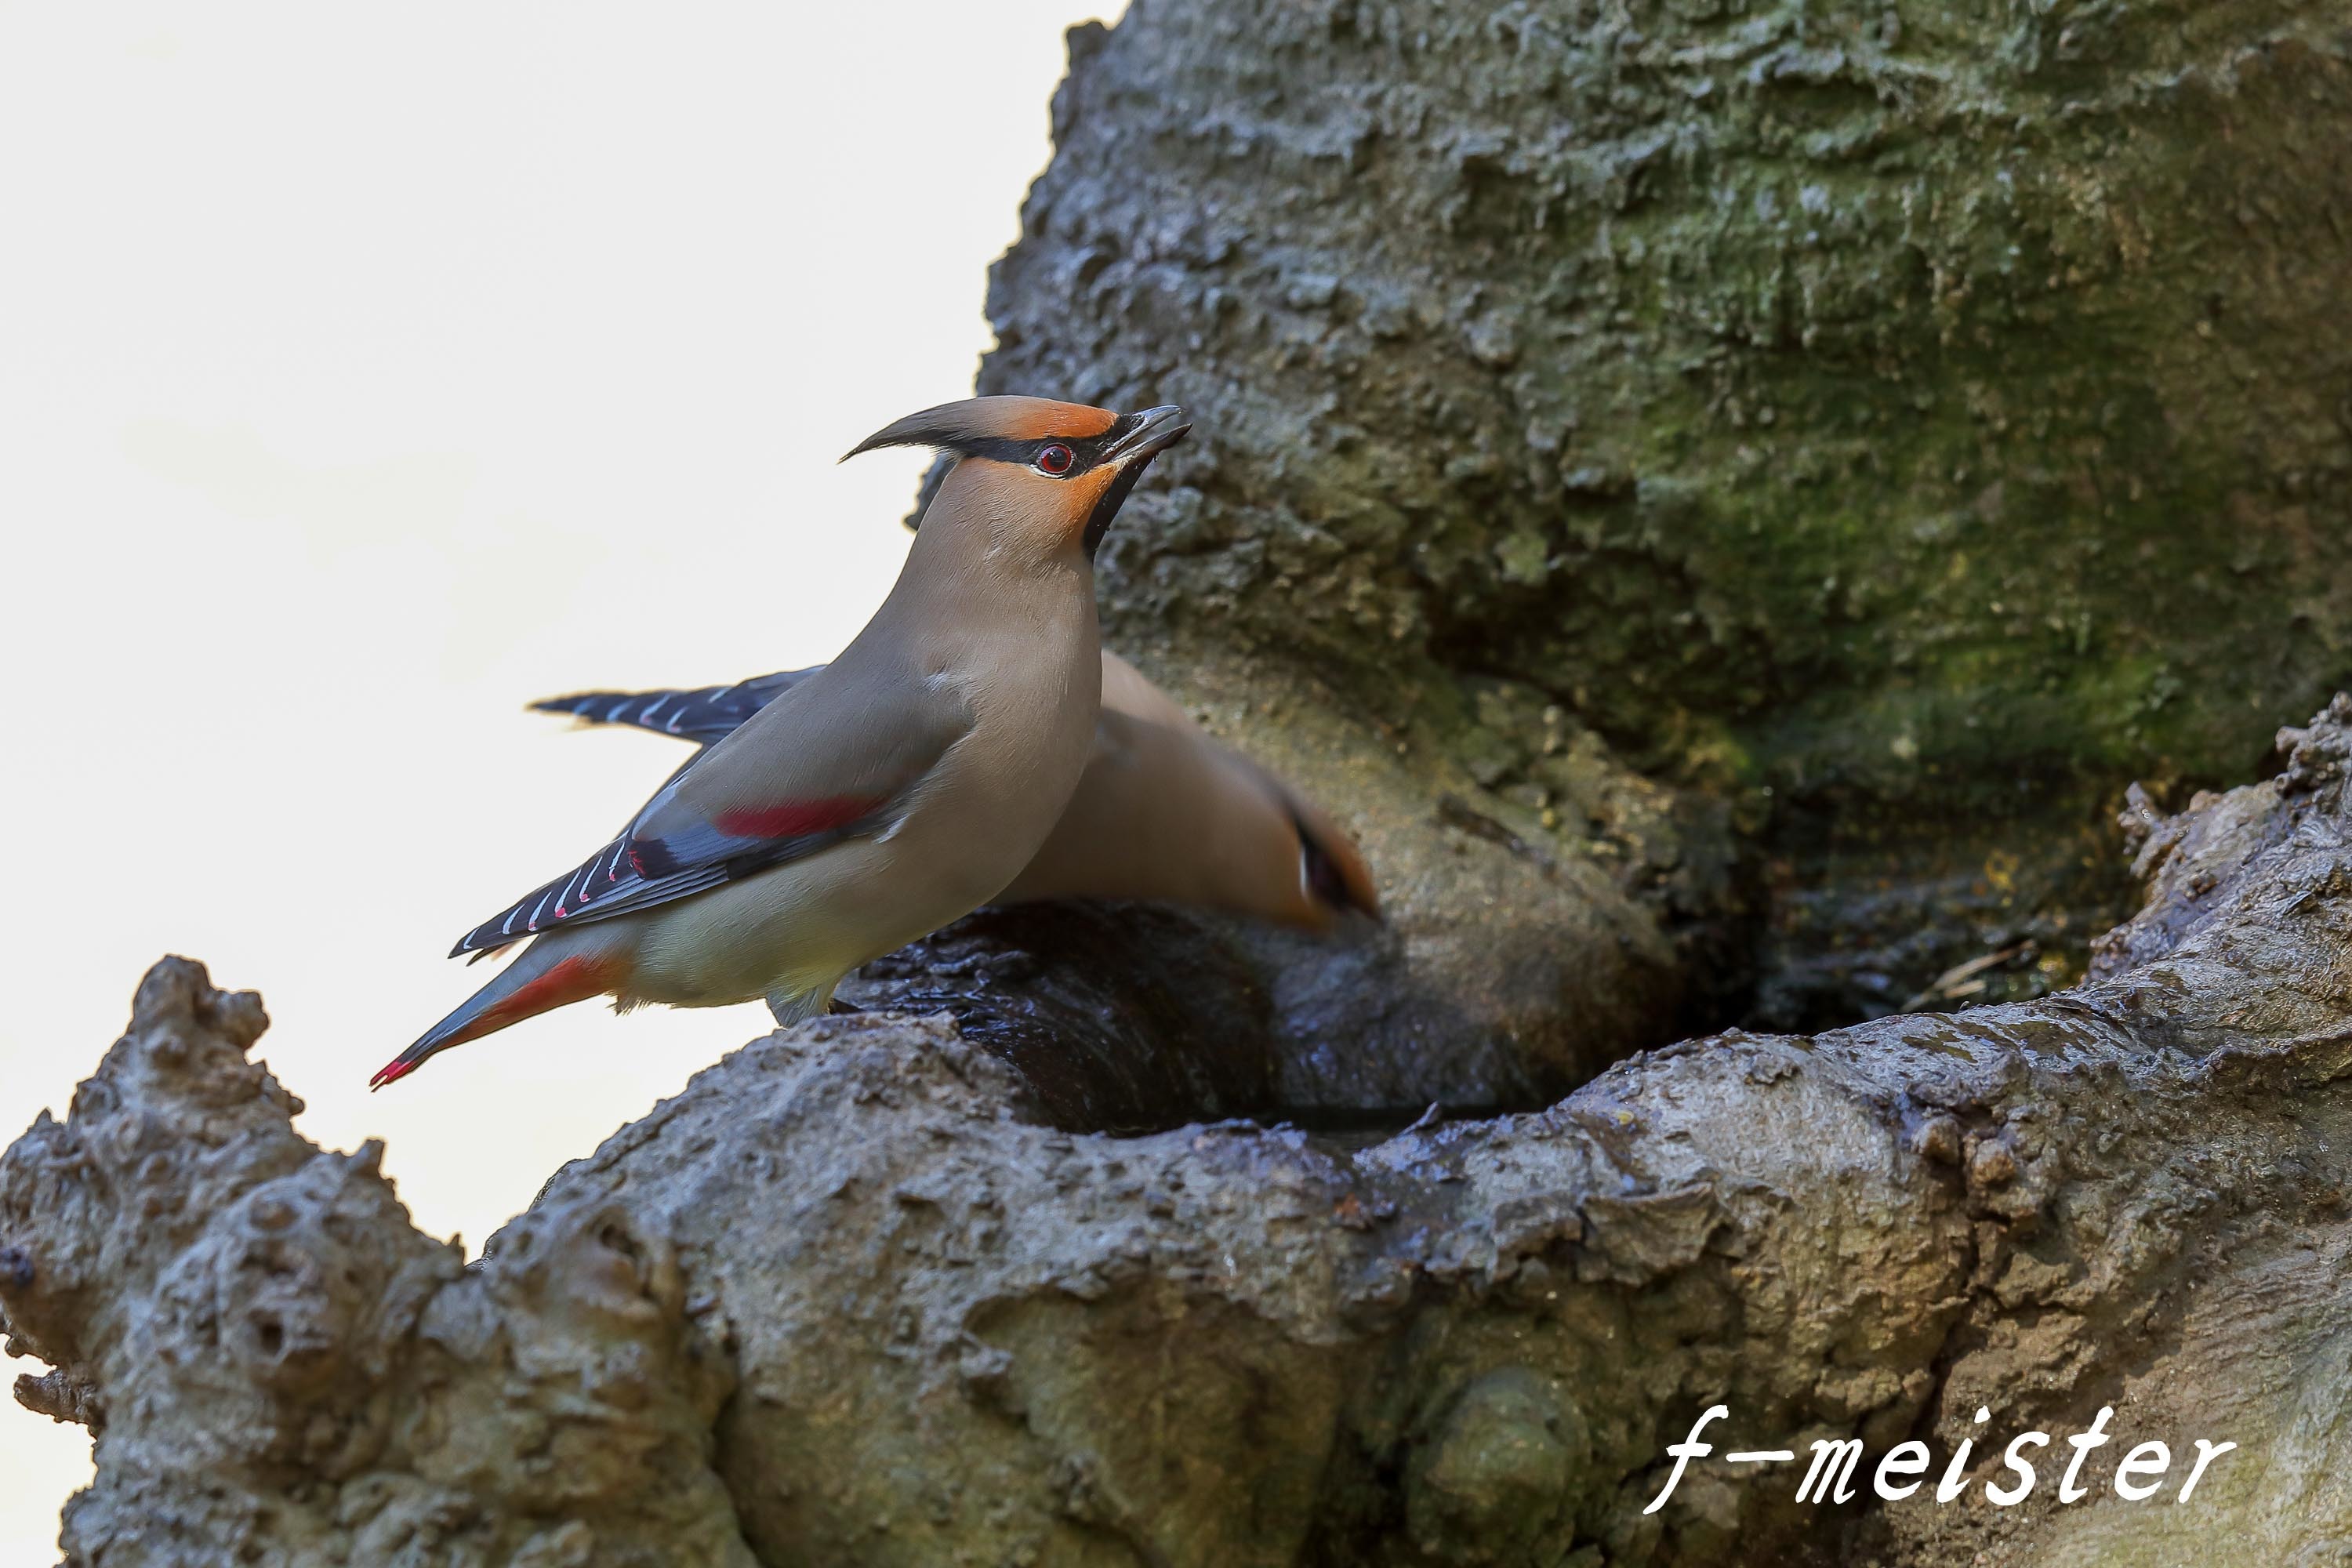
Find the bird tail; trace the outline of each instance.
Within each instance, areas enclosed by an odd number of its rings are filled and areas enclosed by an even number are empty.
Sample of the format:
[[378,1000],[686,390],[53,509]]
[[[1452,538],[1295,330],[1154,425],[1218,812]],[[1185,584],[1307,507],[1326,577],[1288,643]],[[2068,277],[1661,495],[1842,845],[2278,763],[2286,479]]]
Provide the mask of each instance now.
[[477,1039],[547,1010],[617,991],[625,984],[633,968],[625,947],[612,940],[617,933],[583,930],[541,935],[472,996],[431,1028],[371,1079],[371,1089],[399,1080],[437,1052]]
[[649,689],[631,692],[604,690],[583,692],[531,702],[528,707],[536,711],[571,714],[588,725],[624,725],[676,736],[704,745],[722,738],[782,694],[821,668],[777,672],[721,687]]

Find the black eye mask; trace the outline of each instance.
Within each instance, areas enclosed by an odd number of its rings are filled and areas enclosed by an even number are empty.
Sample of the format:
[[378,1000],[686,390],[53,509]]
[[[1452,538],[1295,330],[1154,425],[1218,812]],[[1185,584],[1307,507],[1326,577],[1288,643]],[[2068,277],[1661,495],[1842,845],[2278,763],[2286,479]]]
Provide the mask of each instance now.
[[1066,469],[1048,477],[1064,479],[1075,478],[1100,465],[1122,439],[1133,434],[1143,422],[1140,414],[1123,415],[1098,436],[1084,438],[1053,437],[1027,439],[992,437],[971,437],[945,446],[946,453],[1004,462],[1025,467],[1035,467],[1038,456],[1048,447],[1060,446],[1070,449],[1075,459]]

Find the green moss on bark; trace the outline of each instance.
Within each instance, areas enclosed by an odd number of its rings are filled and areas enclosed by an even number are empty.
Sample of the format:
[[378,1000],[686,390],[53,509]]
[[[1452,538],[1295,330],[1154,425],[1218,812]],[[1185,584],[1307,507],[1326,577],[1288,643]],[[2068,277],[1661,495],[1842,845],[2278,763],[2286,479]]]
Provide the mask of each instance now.
[[[2343,9],[2322,5],[1395,5],[1140,0],[1115,34],[1080,32],[1055,115],[1060,150],[991,289],[1001,339],[982,386],[1196,405],[1201,437],[1171,466],[1177,489],[1139,498],[1105,572],[1108,624],[1128,643],[1238,650],[1270,668],[1302,663],[1392,719],[1413,712],[1401,690],[1469,676],[1529,687],[1666,784],[1700,789],[1761,827],[1747,840],[1768,934],[1801,904],[1900,987],[2029,926],[2064,946],[2122,898],[2118,858],[2084,870],[2082,843],[2133,777],[2203,784],[2256,765],[2273,731],[2352,674],[2352,337],[2336,324],[2352,260],[2352,90]],[[1885,882],[1962,896],[1924,945],[1894,956],[1871,911]],[[1782,1019],[1871,1006],[1871,987],[1838,980],[1777,992]],[[2028,862],[2005,892],[1963,875],[1998,849]],[[1767,991],[1823,953],[1783,951],[1765,936]]]

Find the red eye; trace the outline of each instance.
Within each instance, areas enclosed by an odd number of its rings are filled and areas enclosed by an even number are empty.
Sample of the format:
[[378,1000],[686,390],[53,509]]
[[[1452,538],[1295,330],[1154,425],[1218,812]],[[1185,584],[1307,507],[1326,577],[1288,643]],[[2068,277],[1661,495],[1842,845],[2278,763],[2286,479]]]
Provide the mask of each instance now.
[[1053,477],[1059,477],[1069,472],[1075,462],[1075,453],[1066,446],[1056,443],[1047,445],[1039,451],[1034,464],[1041,472]]

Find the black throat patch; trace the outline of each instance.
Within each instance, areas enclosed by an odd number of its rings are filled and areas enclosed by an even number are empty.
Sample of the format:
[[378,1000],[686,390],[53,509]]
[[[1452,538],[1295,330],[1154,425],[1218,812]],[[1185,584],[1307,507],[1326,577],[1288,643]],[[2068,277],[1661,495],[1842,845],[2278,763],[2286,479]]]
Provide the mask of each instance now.
[[1117,472],[1096,502],[1088,516],[1083,537],[1083,549],[1088,560],[1093,560],[1107,531],[1145,468],[1149,467],[1152,459],[1148,456],[1129,462]]

